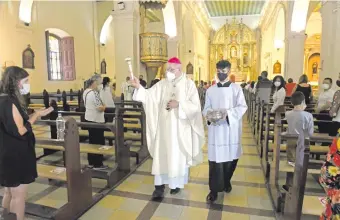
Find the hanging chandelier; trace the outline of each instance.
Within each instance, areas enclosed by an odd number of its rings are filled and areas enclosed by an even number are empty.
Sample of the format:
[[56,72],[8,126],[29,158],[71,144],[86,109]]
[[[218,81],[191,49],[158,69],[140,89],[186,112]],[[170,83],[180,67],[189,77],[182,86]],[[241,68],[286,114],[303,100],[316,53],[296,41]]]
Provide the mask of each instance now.
[[163,9],[166,5],[168,0],[139,0],[141,6],[142,4],[145,8],[146,9]]

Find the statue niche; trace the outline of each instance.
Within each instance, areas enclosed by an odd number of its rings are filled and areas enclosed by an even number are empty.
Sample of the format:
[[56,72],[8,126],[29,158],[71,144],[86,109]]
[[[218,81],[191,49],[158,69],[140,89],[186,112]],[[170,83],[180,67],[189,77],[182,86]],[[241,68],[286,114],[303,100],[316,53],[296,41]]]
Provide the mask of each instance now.
[[281,74],[281,64],[277,59],[277,61],[273,66],[273,74]]
[[186,68],[186,74],[190,74],[193,75],[193,65],[189,62]]

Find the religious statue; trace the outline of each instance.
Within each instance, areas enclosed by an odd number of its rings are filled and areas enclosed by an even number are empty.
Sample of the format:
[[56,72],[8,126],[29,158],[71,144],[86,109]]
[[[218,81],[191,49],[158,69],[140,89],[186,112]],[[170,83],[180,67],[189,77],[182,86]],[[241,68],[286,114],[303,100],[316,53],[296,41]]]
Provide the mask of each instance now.
[[249,66],[248,59],[248,55],[249,54],[245,53],[243,55],[243,66],[248,67]]
[[278,61],[274,64],[273,69],[273,74],[281,74],[281,63]]
[[106,67],[107,65],[105,59],[103,59],[101,63],[101,67],[100,72],[102,74],[106,74],[107,72],[106,71]]
[[317,74],[318,68],[318,66],[317,62],[314,62],[312,66],[312,72],[313,74]]
[[232,58],[236,58],[237,56],[237,50],[235,46],[232,46],[230,49],[230,57]]

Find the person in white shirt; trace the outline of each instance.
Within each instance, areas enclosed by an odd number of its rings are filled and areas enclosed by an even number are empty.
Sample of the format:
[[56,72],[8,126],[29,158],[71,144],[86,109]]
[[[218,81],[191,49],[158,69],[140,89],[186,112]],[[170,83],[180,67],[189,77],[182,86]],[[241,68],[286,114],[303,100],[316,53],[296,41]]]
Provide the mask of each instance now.
[[318,98],[318,99],[315,111],[317,113],[321,113],[319,112],[326,111],[328,114],[329,109],[330,109],[335,91],[333,90],[332,89],[332,79],[330,78],[325,78],[323,81],[322,86],[323,92],[321,92]]
[[[83,92],[83,97],[85,108],[85,121],[95,123],[105,123],[104,114],[105,108],[106,108],[101,99],[98,91],[102,83],[102,79],[100,75],[96,74],[90,78],[87,82],[87,89]],[[96,128],[88,128],[89,136],[89,144],[105,145],[104,130]],[[93,154],[88,154],[88,158],[89,166],[94,168],[98,170],[102,169],[106,169],[108,167],[103,165],[103,155]]]
[[[332,88],[332,79],[330,78],[325,78],[323,81],[322,86],[323,92],[320,93],[318,99],[315,110],[315,113],[325,113],[316,117],[318,118],[316,119],[326,121],[331,121],[332,119],[329,115],[329,111],[332,104],[333,99],[335,92]],[[329,131],[329,124],[325,123],[319,123],[318,125],[319,133],[328,133]]]
[[130,77],[126,77],[126,82],[123,83],[121,88],[122,92],[124,95],[124,100],[129,101],[133,100],[132,99],[132,97],[134,90],[133,86],[131,86],[130,81]]
[[286,96],[285,83],[284,78],[280,75],[276,76],[275,76],[273,80],[273,91],[274,89],[273,99],[274,103],[271,109],[271,113],[274,113],[279,106],[284,105],[284,101]]

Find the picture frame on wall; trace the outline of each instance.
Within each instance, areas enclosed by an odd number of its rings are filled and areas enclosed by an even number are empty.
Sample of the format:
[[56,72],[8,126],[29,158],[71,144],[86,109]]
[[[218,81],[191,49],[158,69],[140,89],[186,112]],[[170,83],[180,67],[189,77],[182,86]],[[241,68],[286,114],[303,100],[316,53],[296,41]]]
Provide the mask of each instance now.
[[35,55],[32,49],[31,50],[31,46],[29,43],[27,47],[23,52],[22,55],[22,63],[23,61],[22,67],[25,69],[35,69],[34,62]]

